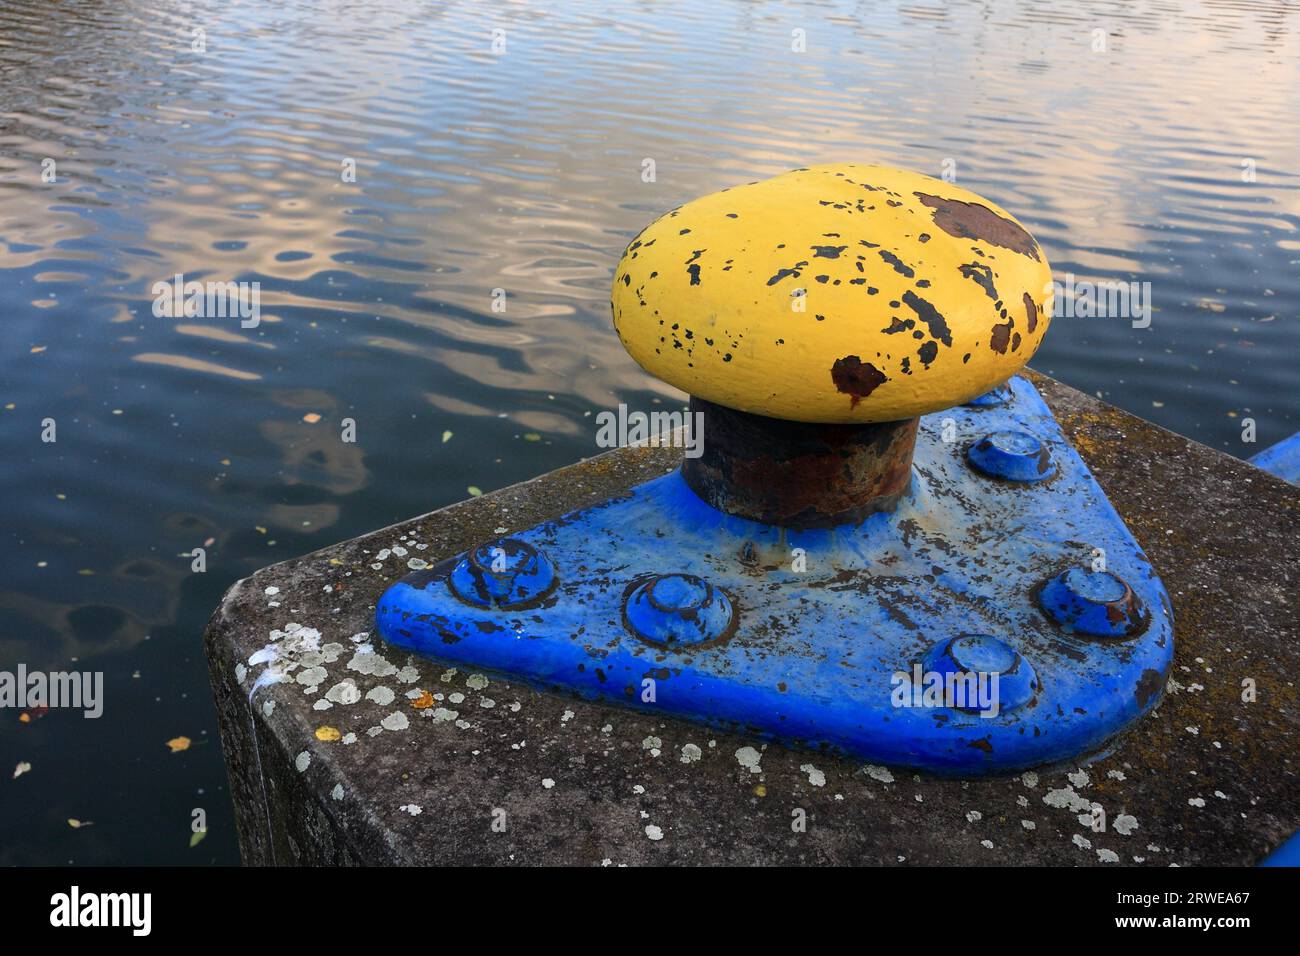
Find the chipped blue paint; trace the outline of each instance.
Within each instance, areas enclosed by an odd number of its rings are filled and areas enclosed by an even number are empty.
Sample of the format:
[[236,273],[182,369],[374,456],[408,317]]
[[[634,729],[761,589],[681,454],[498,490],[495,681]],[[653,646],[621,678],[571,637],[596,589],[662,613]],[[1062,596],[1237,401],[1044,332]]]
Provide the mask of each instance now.
[[1293,484],[1300,484],[1300,431],[1263,451],[1249,459],[1250,463]]
[[[834,749],[869,761],[960,774],[1005,772],[1069,758],[1096,749],[1159,702],[1173,652],[1173,624],[1167,596],[1152,568],[1031,384],[1015,377],[1008,402],[951,409],[922,418],[911,487],[894,512],[832,529],[796,531],[726,515],[701,502],[676,472],[633,488],[623,497],[511,535],[550,557],[559,583],[536,607],[509,611],[459,601],[447,584],[457,559],[407,576],[387,590],[377,608],[377,626],[385,640],[446,662],[497,671],[540,687],[799,745]],[[1091,577],[1099,560],[1147,612],[1144,626],[1128,636],[1095,637],[1056,623],[1037,602],[1045,583],[1071,568],[1086,569],[1082,591],[1106,584]],[[952,659],[953,641],[966,668],[980,662],[1006,670],[1005,704],[990,718],[960,707],[898,706],[915,672]],[[1057,472],[1035,483],[1014,483],[983,476],[968,465],[965,449],[982,435],[1009,430],[1029,432],[1049,451]],[[703,620],[645,624],[636,602],[656,575],[695,575],[702,586],[679,580],[663,606],[708,607]],[[722,636],[698,643],[730,613],[736,618]],[[959,440],[944,443],[944,419],[952,419]]]

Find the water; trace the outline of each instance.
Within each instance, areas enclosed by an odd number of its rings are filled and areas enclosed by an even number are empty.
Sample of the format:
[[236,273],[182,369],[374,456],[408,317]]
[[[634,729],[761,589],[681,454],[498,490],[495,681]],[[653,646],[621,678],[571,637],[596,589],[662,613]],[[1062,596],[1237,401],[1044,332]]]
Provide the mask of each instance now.
[[[694,196],[800,165],[838,160],[881,161],[940,175],[950,159],[959,182],[1010,209],[1037,235],[1059,278],[1150,281],[1155,310],[1147,330],[1121,318],[1057,319],[1034,366],[1149,419],[1239,456],[1300,429],[1295,358],[1300,293],[1299,9],[1281,2],[1070,2],[685,3],[119,2],[9,0],[0,9],[0,423],[4,438],[0,667],[103,670],[106,704],[99,721],[58,710],[22,724],[13,710],[0,711],[0,864],[236,862],[233,825],[199,634],[226,586],[257,568],[594,454],[594,413],[622,402],[643,410],[681,397],[643,374],[622,351],[609,324],[608,281],[625,242],[655,215]],[[152,285],[180,271],[188,278],[261,282],[262,321],[155,318]],[[189,847],[193,809],[207,811],[208,838]],[[207,573],[192,573],[190,551],[207,543]],[[355,420],[357,443],[340,442],[341,419]],[[44,418],[55,419],[57,443],[39,440]],[[1256,421],[1258,444],[1242,444],[1244,419]],[[344,159],[356,160],[357,182],[340,181]],[[56,183],[41,183],[43,159],[55,160]],[[493,29],[505,29],[505,54],[491,52]],[[791,51],[793,29],[805,30],[807,52]],[[181,735],[194,743],[176,754],[165,743]],[[506,290],[506,312],[491,309],[496,288]],[[642,182],[644,159],[655,160],[655,182]],[[202,27],[207,53],[190,49]]]

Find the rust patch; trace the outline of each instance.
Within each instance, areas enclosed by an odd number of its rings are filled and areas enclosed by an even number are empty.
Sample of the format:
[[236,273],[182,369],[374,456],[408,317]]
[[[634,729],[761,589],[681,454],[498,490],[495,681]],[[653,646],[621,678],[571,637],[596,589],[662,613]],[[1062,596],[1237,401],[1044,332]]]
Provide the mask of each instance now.
[[1005,354],[1009,345],[1011,329],[1011,323],[1003,325],[997,325],[993,327],[990,340],[990,348],[994,351],[1000,354]]
[[999,215],[983,205],[916,192],[915,194],[922,203],[934,210],[933,222],[950,235],[959,238],[973,239],[1009,249],[1037,261],[1041,260],[1036,242],[1021,226]]
[[1027,317],[1027,327],[1029,332],[1034,333],[1037,322],[1038,309],[1036,304],[1028,292],[1024,292],[1023,301],[1026,309]]
[[837,390],[851,396],[851,407],[855,407],[861,399],[868,397],[878,386],[887,380],[886,376],[872,364],[862,362],[858,356],[851,355],[836,360],[831,369],[832,380]]

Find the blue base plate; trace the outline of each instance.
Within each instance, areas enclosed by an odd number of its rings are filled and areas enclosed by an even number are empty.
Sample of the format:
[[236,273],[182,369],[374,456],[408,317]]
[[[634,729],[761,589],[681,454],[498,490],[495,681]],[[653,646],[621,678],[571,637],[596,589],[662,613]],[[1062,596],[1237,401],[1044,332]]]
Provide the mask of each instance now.
[[[872,762],[953,774],[999,773],[1055,762],[1094,750],[1158,703],[1173,653],[1173,621],[1167,595],[1152,568],[1032,385],[1016,377],[997,396],[921,418],[910,489],[894,512],[830,530],[795,531],[725,515],[702,502],[675,471],[601,505],[511,535],[549,557],[556,578],[521,608],[479,607],[460,599],[449,584],[456,560],[411,574],[387,589],[377,608],[377,627],[386,641],[452,664],[500,672],[541,688],[687,719],[751,736],[842,752]],[[694,574],[728,597],[735,620],[725,636],[703,643],[655,644],[637,635],[624,607],[654,575]],[[990,477],[971,464],[990,455],[984,435],[1010,431],[1031,434],[1051,456],[1026,482]],[[997,714],[990,698],[963,699],[921,692],[953,670],[998,674]],[[1022,447],[1002,441],[1014,457]],[[1023,459],[1006,470],[1023,472]]]

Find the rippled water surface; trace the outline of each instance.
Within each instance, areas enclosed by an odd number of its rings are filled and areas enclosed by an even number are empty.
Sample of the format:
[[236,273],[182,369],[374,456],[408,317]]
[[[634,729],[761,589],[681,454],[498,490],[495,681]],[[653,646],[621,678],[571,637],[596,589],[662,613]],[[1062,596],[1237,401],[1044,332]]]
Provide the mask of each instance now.
[[[658,213],[705,192],[819,161],[874,160],[955,178],[1015,213],[1040,240],[1059,278],[1150,281],[1154,312],[1147,330],[1119,318],[1058,318],[1034,366],[1232,455],[1247,455],[1300,428],[1296,365],[1300,200],[1300,7],[1282,2],[941,2],[687,2],[495,3],[8,0],[0,6],[0,422],[4,439],[0,666],[104,671],[106,711],[98,721],[59,711],[26,720],[0,709],[0,863],[235,862],[238,854],[199,634],[226,586],[257,568],[595,453],[592,415],[623,400],[636,409],[681,398],[640,371],[621,349],[609,323],[608,282],[625,242]],[[261,283],[262,324],[247,330],[235,319],[154,317],[152,285],[173,276]],[[189,847],[193,808],[207,810],[209,837]],[[191,573],[191,548],[207,547],[208,572]],[[1241,443],[1245,418],[1257,422],[1258,445]],[[355,419],[357,442],[339,441],[342,419]],[[55,420],[57,442],[41,442],[42,420]],[[192,746],[172,754],[165,741],[182,735]],[[806,52],[792,51],[793,30],[805,31]],[[505,53],[493,53],[493,30],[504,29]],[[493,289],[505,289],[505,312],[493,311]],[[644,159],[655,160],[655,182],[642,181]],[[356,162],[355,184],[340,175],[347,158]]]

